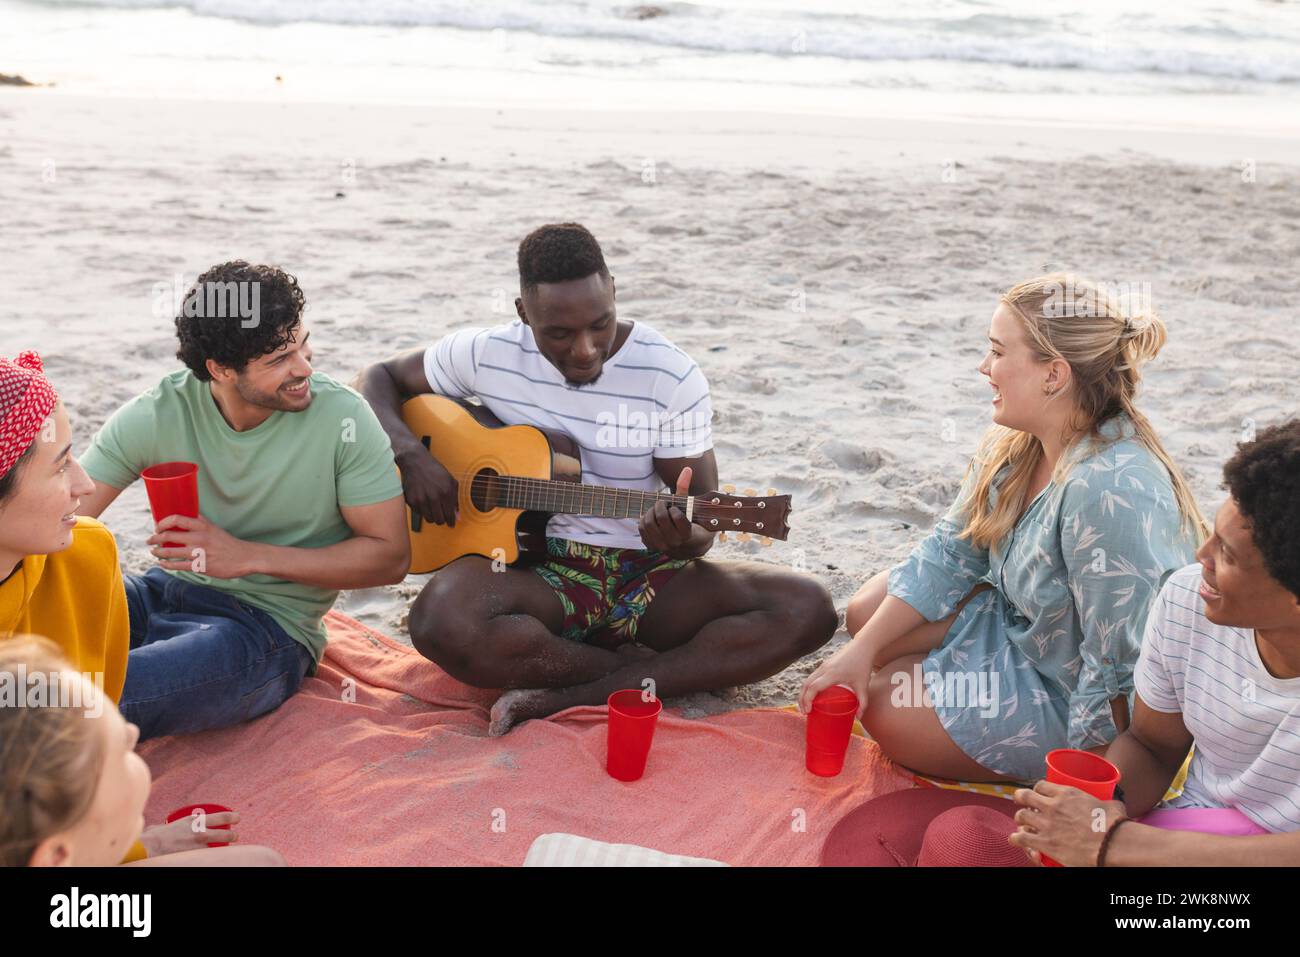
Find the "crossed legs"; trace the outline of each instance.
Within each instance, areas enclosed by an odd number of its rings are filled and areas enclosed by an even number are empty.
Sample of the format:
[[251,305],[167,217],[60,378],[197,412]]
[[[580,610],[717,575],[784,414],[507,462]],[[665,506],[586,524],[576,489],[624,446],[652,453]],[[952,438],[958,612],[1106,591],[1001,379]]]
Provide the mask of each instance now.
[[695,561],[679,570],[659,591],[639,623],[636,641],[654,653],[635,656],[558,637],[563,615],[559,600],[540,576],[520,567],[494,573],[486,559],[462,558],[437,574],[411,608],[410,629],[415,647],[458,679],[477,686],[509,689],[493,707],[490,731],[499,735],[523,720],[544,717],[575,705],[601,705],[614,690],[643,687],[648,678],[659,697],[672,697],[749,683],[771,675],[827,642],[839,624],[829,593],[817,580],[759,563]]

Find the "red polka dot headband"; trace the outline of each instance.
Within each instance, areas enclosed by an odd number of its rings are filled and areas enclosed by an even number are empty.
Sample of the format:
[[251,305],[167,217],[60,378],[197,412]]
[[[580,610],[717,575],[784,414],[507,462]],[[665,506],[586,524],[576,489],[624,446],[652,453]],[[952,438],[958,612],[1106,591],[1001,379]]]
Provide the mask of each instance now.
[[0,477],[5,476],[33,442],[56,405],[57,393],[44,375],[41,359],[35,351],[24,351],[13,361],[0,356]]

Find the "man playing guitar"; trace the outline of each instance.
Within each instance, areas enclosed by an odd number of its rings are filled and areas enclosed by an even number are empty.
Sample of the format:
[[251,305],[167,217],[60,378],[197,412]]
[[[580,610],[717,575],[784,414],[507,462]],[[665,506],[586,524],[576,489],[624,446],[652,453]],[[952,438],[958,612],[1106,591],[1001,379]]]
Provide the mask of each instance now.
[[[555,514],[546,527],[546,556],[508,566],[477,555],[460,557],[438,570],[409,610],[409,629],[415,648],[459,680],[478,687],[507,689],[492,708],[490,733],[503,734],[515,724],[575,706],[603,704],[614,690],[644,687],[664,698],[740,685],[768,677],[827,642],[839,623],[829,593],[818,580],[765,563],[704,560],[715,535],[689,522],[682,510],[658,500],[639,520]],[[521,292],[515,303],[519,321],[492,328],[464,330],[365,368],[356,382],[391,439],[410,510],[425,521],[455,525],[460,477],[449,473],[404,423],[401,408],[406,399],[432,393],[454,399],[476,398],[505,425],[527,424],[569,436],[580,448],[583,483],[692,496],[717,488],[708,383],[692,359],[649,326],[616,318],[614,283],[595,238],[578,223],[544,225],[523,239],[518,252]]]

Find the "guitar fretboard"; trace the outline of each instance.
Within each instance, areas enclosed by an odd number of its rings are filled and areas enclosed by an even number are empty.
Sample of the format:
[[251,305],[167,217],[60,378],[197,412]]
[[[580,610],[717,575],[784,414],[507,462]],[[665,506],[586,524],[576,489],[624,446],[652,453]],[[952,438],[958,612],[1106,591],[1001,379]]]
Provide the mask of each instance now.
[[480,476],[474,478],[475,490],[485,490],[500,506],[553,513],[587,515],[611,518],[633,518],[642,515],[659,501],[686,510],[686,497],[669,493],[622,489],[552,480],[506,476]]

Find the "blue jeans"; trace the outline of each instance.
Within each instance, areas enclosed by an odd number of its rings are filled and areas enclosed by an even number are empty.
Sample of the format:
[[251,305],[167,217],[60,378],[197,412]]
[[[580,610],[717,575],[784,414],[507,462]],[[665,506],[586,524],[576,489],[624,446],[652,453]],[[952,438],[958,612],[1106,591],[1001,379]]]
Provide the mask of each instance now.
[[124,717],[139,726],[141,739],[227,727],[270,712],[295,693],[315,661],[307,648],[290,637],[270,615],[220,591],[181,580],[157,567],[143,575],[124,577],[130,620],[130,648],[127,672],[119,706]]

